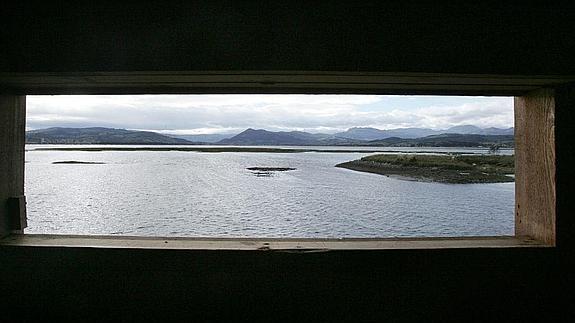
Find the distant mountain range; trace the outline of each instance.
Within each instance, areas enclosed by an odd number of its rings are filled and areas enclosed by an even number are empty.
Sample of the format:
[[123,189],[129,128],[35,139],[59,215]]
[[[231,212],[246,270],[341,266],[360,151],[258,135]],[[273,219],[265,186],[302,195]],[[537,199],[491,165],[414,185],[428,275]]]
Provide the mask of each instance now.
[[443,130],[437,130],[422,128],[403,128],[384,130],[364,127],[351,128],[344,132],[334,134],[310,133],[299,131],[287,131],[274,132],[261,129],[254,129],[250,128],[236,135],[222,134],[169,136],[147,131],[137,131],[97,127],[91,128],[52,128],[28,131],[26,135],[26,142],[32,144],[162,144],[183,145],[204,144],[208,143],[220,145],[252,146],[265,145],[276,146],[280,145],[303,146],[432,146],[485,146],[495,144],[499,144],[505,147],[513,147],[513,128],[502,129],[496,128],[480,128],[473,125],[458,126]]
[[458,126],[443,130],[437,130],[422,128],[404,128],[385,130],[373,128],[351,128],[344,132],[333,134],[313,134],[299,131],[283,132],[275,132],[259,129],[248,129],[235,136],[215,143],[219,145],[291,145],[296,146],[300,145],[313,146],[336,145],[381,145],[392,145],[419,146],[423,145],[438,146],[438,143],[444,143],[448,146],[455,146],[458,142],[466,146],[482,146],[488,142],[493,143],[501,141],[506,145],[513,141],[513,128],[504,129],[494,128],[481,128],[473,126]]
[[344,132],[337,133],[333,136],[344,138],[359,140],[367,140],[367,141],[384,139],[394,137],[406,139],[419,138],[433,135],[437,135],[446,133],[467,134],[490,135],[514,135],[514,128],[507,128],[503,129],[497,128],[481,128],[471,125],[463,125],[461,126],[456,126],[443,130],[436,130],[425,128],[402,128],[383,130],[367,127],[357,127],[351,128]]
[[447,134],[434,135],[418,138],[413,138],[407,139],[395,137],[372,141],[368,141],[369,145],[377,146],[396,147],[489,147],[493,145],[498,145],[502,147],[509,148],[514,147],[514,135],[490,135],[468,134],[463,134],[445,133]]
[[194,142],[211,143],[215,143],[224,139],[230,138],[236,135],[238,133],[226,134],[221,134],[215,133],[217,134],[206,134],[184,135],[171,135],[173,134],[165,135],[170,137],[183,139]]
[[230,138],[224,139],[216,143],[219,145],[290,145],[294,146],[325,145],[348,145],[361,144],[361,141],[345,138],[340,138],[327,134],[313,134],[299,131],[283,132],[275,132],[259,129],[258,130],[250,128]]
[[146,131],[134,131],[122,129],[105,128],[101,127],[83,128],[65,128],[56,127],[44,129],[26,131],[26,143],[33,144],[172,144],[176,145],[185,144],[196,144],[184,139],[165,136],[158,133]]

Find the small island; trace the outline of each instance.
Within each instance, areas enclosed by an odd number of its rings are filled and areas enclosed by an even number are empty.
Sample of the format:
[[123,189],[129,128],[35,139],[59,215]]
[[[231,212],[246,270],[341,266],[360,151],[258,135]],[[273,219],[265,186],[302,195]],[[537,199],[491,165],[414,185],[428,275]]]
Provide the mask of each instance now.
[[358,171],[397,177],[401,179],[420,181],[461,184],[472,183],[497,183],[514,181],[514,156],[494,155],[430,155],[398,154],[379,154],[360,158],[362,159],[342,163],[335,166],[338,167]]
[[295,170],[295,168],[285,167],[248,167],[247,169],[251,171],[260,171],[265,172],[278,171],[282,171],[280,172],[286,171]]
[[284,172],[289,171],[296,170],[296,168],[284,167],[248,167],[247,170],[251,171],[254,176],[259,177],[271,177],[274,172]]

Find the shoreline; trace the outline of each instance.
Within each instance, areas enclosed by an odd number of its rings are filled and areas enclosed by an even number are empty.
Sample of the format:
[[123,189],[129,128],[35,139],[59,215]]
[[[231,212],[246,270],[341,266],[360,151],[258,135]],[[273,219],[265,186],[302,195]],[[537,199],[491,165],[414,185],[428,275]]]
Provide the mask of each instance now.
[[[304,148],[307,146],[302,146],[302,148],[279,148],[282,146],[274,147],[260,147],[256,146],[248,147],[238,147],[234,146],[220,147],[164,147],[160,146],[142,147],[103,147],[70,146],[66,147],[35,147],[31,149],[26,149],[26,151],[77,151],[92,152],[115,151],[171,151],[194,152],[214,153],[227,152],[273,153],[304,153],[308,152],[325,153],[367,153],[390,154],[415,154],[420,155],[424,154],[435,155],[452,155],[456,154],[471,155],[481,155],[481,153],[475,152],[453,152],[449,151],[417,150],[387,150],[365,149],[332,149],[310,148]],[[420,147],[423,148],[446,148],[444,147]],[[483,147],[477,147],[476,150],[481,150]],[[471,149],[468,147],[460,147],[463,149]]]

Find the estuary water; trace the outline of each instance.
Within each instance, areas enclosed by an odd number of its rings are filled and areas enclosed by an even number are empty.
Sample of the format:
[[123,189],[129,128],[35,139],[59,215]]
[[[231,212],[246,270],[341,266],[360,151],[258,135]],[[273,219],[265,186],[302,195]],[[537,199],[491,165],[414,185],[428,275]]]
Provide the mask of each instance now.
[[[26,155],[26,186],[28,226],[24,233],[189,237],[370,238],[403,237],[490,236],[514,235],[514,183],[480,184],[446,184],[409,181],[333,167],[339,163],[374,154],[369,152],[331,153],[327,152],[285,153],[264,153],[234,152],[212,153],[172,151],[40,151],[48,145],[28,145]],[[400,148],[378,147],[382,150],[440,152],[485,153],[482,149],[448,148]],[[296,169],[284,172],[261,173],[250,171],[247,167],[287,167]],[[103,164],[52,164],[61,161],[99,162]]]

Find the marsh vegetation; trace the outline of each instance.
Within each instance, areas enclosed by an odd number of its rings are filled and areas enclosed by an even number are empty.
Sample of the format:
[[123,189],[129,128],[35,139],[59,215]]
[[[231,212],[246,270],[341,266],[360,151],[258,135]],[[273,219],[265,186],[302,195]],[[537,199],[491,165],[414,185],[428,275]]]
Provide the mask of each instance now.
[[360,158],[362,159],[342,163],[335,166],[363,172],[373,173],[413,180],[449,183],[488,183],[513,182],[514,166],[514,156],[488,155],[434,155],[390,154],[380,154]]

